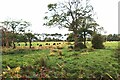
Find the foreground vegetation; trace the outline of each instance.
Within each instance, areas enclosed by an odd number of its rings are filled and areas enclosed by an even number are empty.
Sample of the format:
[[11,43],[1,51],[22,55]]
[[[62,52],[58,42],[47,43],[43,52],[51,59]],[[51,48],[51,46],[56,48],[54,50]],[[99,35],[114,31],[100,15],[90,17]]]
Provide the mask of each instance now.
[[[37,43],[33,43],[34,47],[31,49],[24,48],[24,46],[23,45],[21,49],[20,46],[15,49],[8,49],[3,48],[3,54],[2,59],[3,59],[2,63],[3,71],[4,74],[2,74],[3,78],[7,77],[10,78],[10,77],[17,78],[78,78],[87,79],[94,78],[99,80],[100,79],[117,79],[120,66],[119,65],[116,58],[115,59],[114,54],[116,51],[118,44],[117,42],[108,42],[104,43],[106,48],[104,49],[94,49],[90,47],[92,45],[89,43],[87,43],[88,48],[87,49],[83,49],[79,51],[75,51],[70,48],[68,48],[68,46],[73,44],[74,43],[62,42],[56,42],[57,43],[55,44],[60,43],[57,45],[53,45],[54,42],[43,42],[38,44],[40,44],[44,45],[40,47],[42,48],[36,46],[38,43],[36,42]],[[46,43],[50,43],[50,45],[45,45]],[[24,44],[22,43],[21,43],[22,45]]]

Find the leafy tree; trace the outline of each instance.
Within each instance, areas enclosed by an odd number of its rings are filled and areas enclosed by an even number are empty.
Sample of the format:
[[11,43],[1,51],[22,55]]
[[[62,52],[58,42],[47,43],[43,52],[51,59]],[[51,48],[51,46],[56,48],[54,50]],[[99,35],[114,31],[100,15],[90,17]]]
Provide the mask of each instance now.
[[107,41],[112,41],[112,34],[109,34],[107,37]]
[[79,29],[79,32],[80,38],[84,38],[81,40],[83,41],[85,46],[86,46],[86,37],[87,35],[91,35],[92,37],[93,33],[95,33],[97,32],[93,30],[95,29],[91,29],[96,27],[94,26],[99,26],[92,18],[88,17],[86,17],[85,19],[84,17],[83,23],[81,29]]
[[74,43],[75,49],[77,46],[78,42],[78,38],[79,30],[81,29],[83,22],[83,21],[86,17],[88,18],[92,18],[93,16],[93,7],[90,5],[88,0],[85,1],[85,4],[83,0],[70,0],[67,2],[62,3],[50,4],[48,6],[48,10],[51,15],[49,16],[45,16],[44,18],[46,21],[47,22],[43,25],[52,26],[58,26],[59,28],[64,27],[69,29],[69,31],[73,31],[74,37],[74,41],[75,39]]
[[74,41],[73,35],[74,37],[73,33],[70,33],[68,37],[67,36],[67,41],[72,42]]
[[15,48],[15,39],[16,37],[15,32],[18,25],[19,27],[20,22],[16,21],[13,21],[9,22],[9,24],[10,28],[11,26],[12,31],[11,32],[13,33],[12,40],[13,44],[13,48]]
[[35,36],[31,33],[25,33],[26,36],[29,42],[29,47],[30,49],[32,45],[31,42],[32,44],[32,40],[34,37]]
[[8,49],[11,45],[12,41],[11,36],[12,38],[12,33],[9,31],[8,30],[6,27],[0,26],[0,32],[2,35],[2,47],[7,47]]
[[9,25],[8,27],[9,22],[5,21],[4,22],[0,22],[1,23],[4,25],[0,26],[2,35],[2,46],[10,47],[9,46],[10,42],[9,44],[10,40],[7,38],[10,36],[9,33]]
[[16,42],[20,43],[18,42],[25,42],[26,43],[27,42],[27,38],[26,38],[25,34],[18,34],[17,32],[16,36],[17,34],[16,39],[17,37]]
[[[13,48],[17,47],[15,46],[15,42],[17,38],[15,37],[17,37],[16,33],[23,32],[24,32],[25,28],[29,26],[29,22],[24,21],[20,20],[14,20],[10,21],[11,20],[7,21],[0,22],[3,24],[11,31],[9,32],[12,32],[11,38],[13,46]],[[7,34],[6,33],[6,35],[7,35]]]
[[58,41],[61,36],[62,38],[62,34],[56,33],[50,35],[53,37],[55,37],[53,38],[57,40],[58,38]]

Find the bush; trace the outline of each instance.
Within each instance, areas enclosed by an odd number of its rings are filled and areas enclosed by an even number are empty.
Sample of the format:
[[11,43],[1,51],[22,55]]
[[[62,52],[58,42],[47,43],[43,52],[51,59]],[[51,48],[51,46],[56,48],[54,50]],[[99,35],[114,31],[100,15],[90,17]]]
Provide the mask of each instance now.
[[104,40],[102,36],[100,34],[96,34],[93,36],[92,43],[92,47],[96,49],[101,49],[105,48],[103,44]]
[[85,45],[81,42],[79,42],[74,46],[75,50],[78,50],[87,48],[86,45]]

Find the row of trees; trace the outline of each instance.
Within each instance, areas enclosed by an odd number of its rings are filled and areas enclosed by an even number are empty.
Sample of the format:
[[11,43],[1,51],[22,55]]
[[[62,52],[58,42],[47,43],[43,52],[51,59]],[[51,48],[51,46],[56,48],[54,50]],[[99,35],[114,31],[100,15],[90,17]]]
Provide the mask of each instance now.
[[120,41],[120,34],[108,34],[110,35],[106,36],[106,40],[109,41]]
[[[2,32],[2,46],[5,47],[9,47],[13,46],[11,47],[16,48],[15,43],[16,42],[24,41],[25,42],[29,41],[30,45],[32,41],[32,40],[34,37],[34,36],[30,31],[29,29],[27,33],[26,31],[27,27],[29,27],[31,24],[29,22],[21,20],[8,20],[10,21],[6,21],[0,22],[1,23],[0,30],[1,34]],[[30,47],[31,49],[31,46]]]
[[[102,35],[104,42],[107,41],[120,41],[120,34],[111,34],[107,35]],[[74,40],[74,39],[73,35],[74,37],[73,33],[70,33],[68,37],[67,38],[68,43],[69,42],[73,42]],[[86,38],[87,41],[91,41],[92,39],[92,37],[88,35]],[[86,37],[80,36],[79,37],[79,41],[84,41],[85,39],[84,38]]]
[[[3,46],[8,47],[13,46],[14,49],[15,47],[15,42],[25,42],[26,45],[28,41],[30,43],[30,47],[31,49],[31,44],[33,40],[36,41],[63,41],[59,38],[65,36],[69,36],[67,38],[67,41],[75,41],[74,37],[74,33],[67,34],[63,35],[58,33],[52,34],[43,34],[45,35],[39,34],[32,34],[30,31],[26,32],[25,29],[30,26],[30,23],[25,21],[20,20],[22,21],[5,21],[0,23],[4,25],[0,26],[0,30],[2,33],[2,46],[5,47]],[[95,31],[90,28],[83,28],[85,27],[81,28],[78,32],[78,42],[84,42],[84,45],[86,45],[86,40],[90,40],[88,41],[92,40],[92,36],[94,32],[94,34],[97,33],[98,33],[98,29],[96,27],[96,31]],[[107,35],[104,35],[102,36],[105,42],[106,41],[120,41],[120,35],[114,34],[113,35],[111,34]],[[37,37],[40,36],[40,35],[44,37],[44,39],[42,40]],[[55,36],[57,38],[54,38]],[[52,36],[53,38],[51,38]]]
[[61,41],[65,35],[63,35],[59,33],[50,34],[46,33],[41,33],[43,34],[34,34],[38,39],[38,41]]

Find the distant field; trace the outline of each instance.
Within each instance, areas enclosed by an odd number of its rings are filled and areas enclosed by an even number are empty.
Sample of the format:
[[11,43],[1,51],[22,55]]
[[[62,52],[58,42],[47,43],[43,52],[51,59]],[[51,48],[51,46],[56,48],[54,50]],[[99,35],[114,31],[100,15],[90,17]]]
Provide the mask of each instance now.
[[[63,78],[61,77],[70,78],[83,78],[96,77],[100,78],[100,76],[105,76],[109,78],[110,76],[115,79],[117,77],[120,66],[117,62],[118,61],[114,58],[115,48],[116,50],[118,46],[118,42],[105,42],[106,49],[94,49],[90,48],[91,44],[90,42],[87,43],[88,49],[84,49],[80,51],[73,51],[68,49],[68,45],[72,45],[74,43],[62,42],[32,42],[33,46],[37,46],[37,44],[42,44],[43,46],[47,43],[50,43],[50,45],[53,45],[53,43],[60,43],[62,44],[58,44],[64,49],[59,49],[55,48],[56,52],[51,53],[51,49],[47,49],[33,50],[26,49],[18,50],[12,50],[11,48],[7,55],[2,55],[2,63],[3,71],[8,68],[5,66],[11,66],[9,67],[14,68],[20,66],[21,68],[20,75],[25,75],[28,77],[39,77],[35,75],[37,74],[41,74],[40,69],[39,69],[42,63],[41,59],[45,59],[45,61],[44,63],[49,70],[48,72],[45,72],[48,78]],[[21,46],[24,46],[24,43],[20,42]],[[60,50],[62,55],[59,55],[59,52]],[[25,70],[23,69],[26,68]]]
[[[65,44],[69,43],[69,42],[32,42],[32,46],[39,46],[36,44],[40,44],[38,45],[42,44],[43,46],[47,44],[45,43],[51,44],[49,45],[53,45],[53,43],[58,43]],[[25,43],[24,42],[20,42],[20,43],[16,43],[17,47],[18,45],[19,44],[21,45],[19,46],[25,46]],[[27,42],[27,43],[29,47],[29,42]],[[74,42],[70,42],[72,45],[73,43]]]
[[[57,43],[66,44],[68,43],[69,45],[69,43],[74,44],[74,42],[32,42],[32,46],[39,46],[37,44],[41,45],[39,44],[45,45],[46,43],[50,43],[50,45],[53,45],[53,43]],[[118,47],[118,42],[116,41],[113,41],[109,42],[104,42],[104,45],[107,47],[111,46],[109,47],[114,47],[114,48]],[[20,44],[20,46],[25,46],[25,43],[23,42],[18,43],[16,43],[16,46],[18,46],[18,44]],[[87,41],[87,46],[91,46],[91,42]],[[29,47],[29,42],[27,42],[27,43]]]

